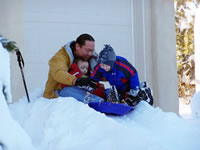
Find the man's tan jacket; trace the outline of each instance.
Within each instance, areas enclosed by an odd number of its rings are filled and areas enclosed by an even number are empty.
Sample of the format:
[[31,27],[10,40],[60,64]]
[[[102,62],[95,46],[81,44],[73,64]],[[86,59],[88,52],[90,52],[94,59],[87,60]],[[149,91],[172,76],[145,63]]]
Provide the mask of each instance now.
[[73,52],[72,54],[72,50],[70,47],[71,42],[69,42],[69,43],[60,49],[49,61],[49,68],[48,79],[46,83],[45,89],[43,95],[46,98],[53,99],[51,98],[56,98],[58,97],[56,93],[55,94],[55,90],[60,90],[61,88],[61,87],[60,83],[68,85],[72,85],[73,80],[76,78],[76,77],[68,73],[68,71],[74,59]]

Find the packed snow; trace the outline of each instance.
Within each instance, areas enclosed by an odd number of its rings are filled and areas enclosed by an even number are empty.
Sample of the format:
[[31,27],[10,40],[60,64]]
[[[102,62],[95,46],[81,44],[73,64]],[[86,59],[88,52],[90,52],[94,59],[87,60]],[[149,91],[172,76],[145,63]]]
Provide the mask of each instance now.
[[13,120],[13,119],[10,113],[7,103],[11,102],[11,98],[10,81],[10,61],[9,55],[6,49],[3,48],[1,42],[0,45],[0,89],[1,87],[0,96],[0,121],[1,119],[0,126],[0,150],[34,150],[34,147],[33,147],[31,138],[17,121]]
[[[4,86],[4,92],[5,94],[3,95],[7,95],[5,97],[6,101],[10,102],[8,103],[12,102],[11,90],[10,83],[10,61],[9,54],[6,49],[4,49],[0,41],[0,87],[3,88]],[[0,36],[0,40],[2,39]]]
[[192,114],[194,118],[199,118],[200,120],[200,91],[196,92],[198,93],[195,93],[191,101],[191,106]]
[[200,146],[199,137],[200,139],[200,121],[196,119],[185,120],[174,113],[168,113],[164,112],[159,108],[154,108],[142,101],[133,112],[121,117],[117,116],[107,116],[94,110],[87,105],[77,101],[73,98],[68,97],[66,98],[60,98],[49,100],[41,97],[43,89],[37,89],[35,92],[31,93],[31,103],[27,103],[27,99],[24,97],[17,102],[9,106],[9,108],[14,119],[18,122],[31,138],[34,146],[38,150],[86,150],[90,149],[99,150],[123,150],[121,149],[129,150],[133,149],[142,150],[198,150]]
[[[0,150],[91,150],[89,149],[98,150],[162,150],[199,150],[200,146],[200,119],[196,117],[192,117],[189,119],[185,119],[171,112],[163,112],[159,107],[155,108],[144,102],[139,103],[135,109],[135,110],[124,116],[108,116],[93,109],[71,97],[62,98],[58,98],[50,100],[42,97],[43,88],[38,88],[30,93],[30,103],[27,102],[27,98],[23,97],[14,103],[7,105],[4,94],[0,90],[0,117],[1,121],[0,126]],[[4,75],[1,79],[1,88],[3,79],[9,80],[7,76],[9,73],[2,69],[10,66],[3,66],[1,62],[1,68],[0,73]],[[0,61],[8,61],[9,58],[3,57],[0,54]],[[197,99],[196,103],[200,102],[200,95],[196,95],[195,99]],[[5,86],[7,87],[8,82],[5,82]],[[0,52],[4,50],[1,46]]]

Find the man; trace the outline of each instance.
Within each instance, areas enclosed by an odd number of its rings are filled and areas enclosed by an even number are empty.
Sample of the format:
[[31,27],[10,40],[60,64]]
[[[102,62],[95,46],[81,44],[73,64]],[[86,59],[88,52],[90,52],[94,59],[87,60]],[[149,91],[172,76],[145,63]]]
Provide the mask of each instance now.
[[[49,61],[49,68],[48,79],[46,83],[45,90],[43,95],[44,97],[49,99],[56,98],[59,96],[64,97],[69,97],[67,96],[73,97],[80,101],[84,101],[86,99],[88,100],[87,90],[81,89],[81,87],[87,87],[87,86],[95,88],[96,84],[96,82],[95,82],[89,78],[78,78],[72,75],[68,72],[70,67],[73,62],[75,58],[80,57],[84,58],[86,60],[90,61],[90,68],[93,69],[94,63],[96,58],[94,54],[95,45],[95,41],[93,37],[91,35],[87,34],[82,34],[74,41],[68,43],[61,48]],[[102,99],[98,97],[91,94],[92,95],[88,95],[97,101],[102,101]],[[63,88],[63,90],[61,84],[71,85],[71,86]],[[89,102],[84,102],[87,103]]]

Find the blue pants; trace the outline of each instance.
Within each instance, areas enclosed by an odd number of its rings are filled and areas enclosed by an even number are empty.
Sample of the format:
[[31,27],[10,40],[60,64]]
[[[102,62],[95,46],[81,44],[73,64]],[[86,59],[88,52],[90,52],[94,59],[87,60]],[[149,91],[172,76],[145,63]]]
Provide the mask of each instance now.
[[74,86],[67,86],[69,87],[65,87],[58,92],[58,95],[61,97],[72,97],[84,103],[95,102],[101,102],[105,100],[100,97],[93,94],[89,94],[88,96],[87,91],[87,90],[79,88],[80,87]]

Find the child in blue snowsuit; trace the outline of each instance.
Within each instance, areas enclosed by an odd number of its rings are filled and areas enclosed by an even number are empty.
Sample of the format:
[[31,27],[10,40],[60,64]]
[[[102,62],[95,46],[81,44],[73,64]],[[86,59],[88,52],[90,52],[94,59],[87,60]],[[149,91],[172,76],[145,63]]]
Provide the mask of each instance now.
[[109,45],[105,45],[104,49],[100,52],[98,62],[92,74],[91,73],[91,78],[97,81],[107,81],[109,82],[111,86],[115,86],[117,90],[119,98],[120,101],[124,101],[129,104],[129,105],[134,106],[139,103],[141,99],[145,100],[145,97],[141,98],[138,97],[140,92],[140,96],[142,96],[140,90],[139,91],[140,84],[138,75],[137,71],[125,58],[118,56],[116,56],[114,51],[112,47]]

